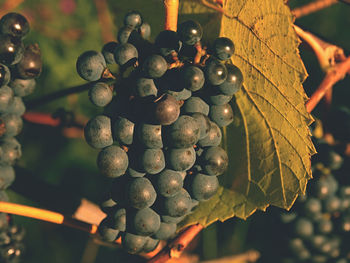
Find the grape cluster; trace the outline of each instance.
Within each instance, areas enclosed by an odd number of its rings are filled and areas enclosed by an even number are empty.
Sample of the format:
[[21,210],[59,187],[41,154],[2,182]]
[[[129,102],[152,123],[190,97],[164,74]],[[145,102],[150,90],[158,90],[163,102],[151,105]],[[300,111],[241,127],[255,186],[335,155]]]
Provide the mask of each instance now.
[[[25,111],[25,106],[21,98],[32,93],[35,87],[35,78],[39,76],[41,72],[42,64],[40,50],[37,44],[24,46],[23,39],[29,32],[29,24],[25,17],[17,13],[9,13],[0,18],[0,201],[8,201],[7,197],[4,191],[11,185],[15,177],[15,173],[13,167],[17,159],[21,158],[21,146],[15,137],[21,132],[23,123],[21,117]],[[0,262],[15,262],[23,250],[20,242],[23,237],[23,231],[12,224],[8,224],[7,219],[7,215],[0,213]]]
[[313,167],[315,179],[311,181],[307,195],[299,197],[292,212],[281,214],[281,221],[289,226],[288,241],[288,248],[287,255],[283,262],[336,263],[343,263],[350,262],[350,252],[349,248],[350,236],[350,185],[340,185],[334,173],[342,167],[343,159],[331,146],[324,142],[319,141],[317,144],[318,154],[313,161]]
[[[150,28],[138,12],[132,11],[125,16],[124,23],[118,34],[118,42],[110,42],[104,45],[101,52],[85,51],[77,60],[77,71],[82,78],[91,82],[89,93],[90,100],[94,105],[105,108],[103,114],[95,116],[87,124],[84,130],[86,142],[94,148],[101,149],[97,159],[97,164],[101,174],[113,179],[109,197],[101,207],[108,215],[101,223],[99,228],[102,238],[111,242],[121,236],[123,247],[130,253],[148,252],[154,250],[160,240],[167,240],[174,237],[178,224],[201,201],[209,200],[216,192],[219,186],[218,176],[224,173],[228,166],[228,156],[225,150],[219,146],[222,139],[221,127],[229,125],[233,120],[233,111],[229,103],[242,85],[243,77],[239,69],[228,62],[234,51],[234,45],[230,39],[222,37],[216,39],[210,50],[201,46],[202,28],[197,22],[191,20],[179,24],[177,32],[167,30],[160,32],[153,43],[147,40],[150,35]],[[111,83],[110,72],[106,64],[116,64],[120,67],[116,85]]]

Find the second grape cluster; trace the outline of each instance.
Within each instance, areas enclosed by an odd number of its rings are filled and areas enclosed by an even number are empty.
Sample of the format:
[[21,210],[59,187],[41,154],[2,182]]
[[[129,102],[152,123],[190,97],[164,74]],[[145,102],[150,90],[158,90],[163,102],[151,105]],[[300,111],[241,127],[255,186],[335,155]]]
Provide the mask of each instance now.
[[[233,96],[242,87],[243,77],[241,71],[229,61],[234,52],[234,44],[230,39],[222,37],[216,39],[209,49],[201,45],[202,29],[197,22],[190,20],[179,24],[177,32],[168,30],[160,32],[153,43],[148,40],[150,33],[150,26],[144,22],[140,13],[133,11],[127,14],[124,19],[124,27],[119,30],[118,41],[105,44],[101,52],[93,51],[86,51],[77,59],[77,71],[82,78],[92,82],[89,94],[91,102],[96,106],[105,107],[103,114],[97,115],[89,121],[84,130],[86,140],[92,147],[101,149],[97,159],[97,164],[102,174],[113,179],[108,200],[101,206],[108,216],[100,223],[99,232],[105,240],[113,242],[121,235],[123,247],[130,253],[150,252],[156,248],[160,240],[169,240],[175,236],[177,225],[198,203],[209,199],[216,193],[219,186],[218,176],[223,174],[227,169],[229,160],[227,153],[221,146],[222,134],[220,127],[228,126],[233,120],[233,111],[230,105]],[[107,64],[116,64],[120,67],[118,76],[113,75],[108,68]]]

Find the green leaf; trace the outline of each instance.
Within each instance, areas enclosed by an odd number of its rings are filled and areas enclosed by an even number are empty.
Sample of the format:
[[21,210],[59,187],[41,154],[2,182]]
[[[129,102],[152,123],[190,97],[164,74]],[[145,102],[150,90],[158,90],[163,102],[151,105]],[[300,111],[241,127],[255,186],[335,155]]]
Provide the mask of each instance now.
[[224,6],[225,15],[222,16],[220,35],[232,39],[235,44],[235,53],[232,58],[232,62],[240,68],[244,76],[244,84],[242,89],[236,96],[236,100],[232,105],[235,115],[235,121],[224,132],[227,136],[227,146],[230,162],[228,172],[219,178],[222,186],[216,195],[208,201],[201,203],[197,209],[182,222],[181,227],[197,223],[206,226],[218,220],[222,221],[234,216],[246,218],[257,209],[265,210],[267,206],[272,205],[289,209],[299,194],[305,191],[307,182],[311,177],[311,167],[310,156],[315,153],[315,149],[311,141],[308,126],[313,120],[310,114],[306,112],[305,103],[307,97],[302,86],[307,74],[298,51],[299,42],[293,27],[292,15],[283,0],[226,0]]

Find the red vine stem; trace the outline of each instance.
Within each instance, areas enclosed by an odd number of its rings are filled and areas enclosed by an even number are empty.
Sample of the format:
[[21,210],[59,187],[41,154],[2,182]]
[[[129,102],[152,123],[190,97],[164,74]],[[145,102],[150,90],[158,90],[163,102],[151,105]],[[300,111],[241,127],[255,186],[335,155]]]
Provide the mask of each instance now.
[[199,224],[197,224],[189,227],[184,231],[178,235],[176,239],[170,243],[159,252],[158,254],[148,261],[148,263],[160,263],[165,262],[171,258],[178,258],[191,241],[192,241],[203,228],[203,226]]
[[338,3],[338,0],[318,0],[313,2],[312,2],[301,7],[296,8],[292,10],[292,14],[296,17],[294,18],[300,18],[302,17],[318,11],[326,8],[336,3]]
[[179,0],[163,0],[165,11],[165,30],[168,30],[177,31],[178,13],[179,4]]
[[335,84],[339,81],[343,79],[345,75],[350,73],[350,57],[345,60],[345,61],[338,64],[332,69],[328,71],[325,77],[322,82],[318,88],[312,95],[308,102],[306,104],[306,108],[308,112],[311,112],[325,95],[333,86]]
[[51,114],[36,112],[27,112],[22,116],[25,121],[36,124],[44,125],[48,126],[55,127],[59,126],[61,124],[61,120],[58,118],[53,118]]

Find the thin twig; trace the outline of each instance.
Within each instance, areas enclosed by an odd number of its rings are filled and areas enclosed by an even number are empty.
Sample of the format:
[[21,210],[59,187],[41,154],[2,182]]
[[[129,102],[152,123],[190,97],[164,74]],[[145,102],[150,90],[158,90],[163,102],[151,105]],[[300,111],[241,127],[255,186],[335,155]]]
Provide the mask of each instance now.
[[68,216],[64,216],[63,214],[43,209],[8,202],[0,201],[0,212],[9,214],[13,214],[28,217],[45,221],[57,224],[61,224],[87,232],[91,234],[97,234],[97,225],[87,223],[83,221],[78,220]]
[[26,102],[26,105],[27,109],[32,109],[60,98],[74,94],[86,91],[91,87],[91,83],[85,83],[87,84],[80,85],[73,87],[57,91],[41,97]]
[[298,36],[310,46],[316,55],[320,65],[323,70],[326,71],[333,66],[339,61],[344,61],[346,57],[345,56],[343,49],[337,46],[322,40],[313,34],[302,29],[294,24],[294,28]]
[[321,10],[326,8],[336,3],[338,3],[338,0],[317,0],[315,1],[300,7],[296,8],[292,10],[292,14],[296,17],[294,18],[300,18],[302,17]]
[[308,102],[306,103],[306,107],[308,112],[311,112],[321,100],[328,90],[332,88],[334,84],[341,80],[345,77],[345,75],[350,73],[350,57],[345,60],[345,61],[338,64],[332,69],[328,71],[325,77],[322,82],[318,88],[312,95]]
[[203,228],[203,226],[199,224],[197,224],[189,227],[177,236],[175,240],[171,242],[161,251],[154,257],[147,262],[150,263],[160,263],[165,262],[171,258],[178,258],[191,241],[192,241]]

